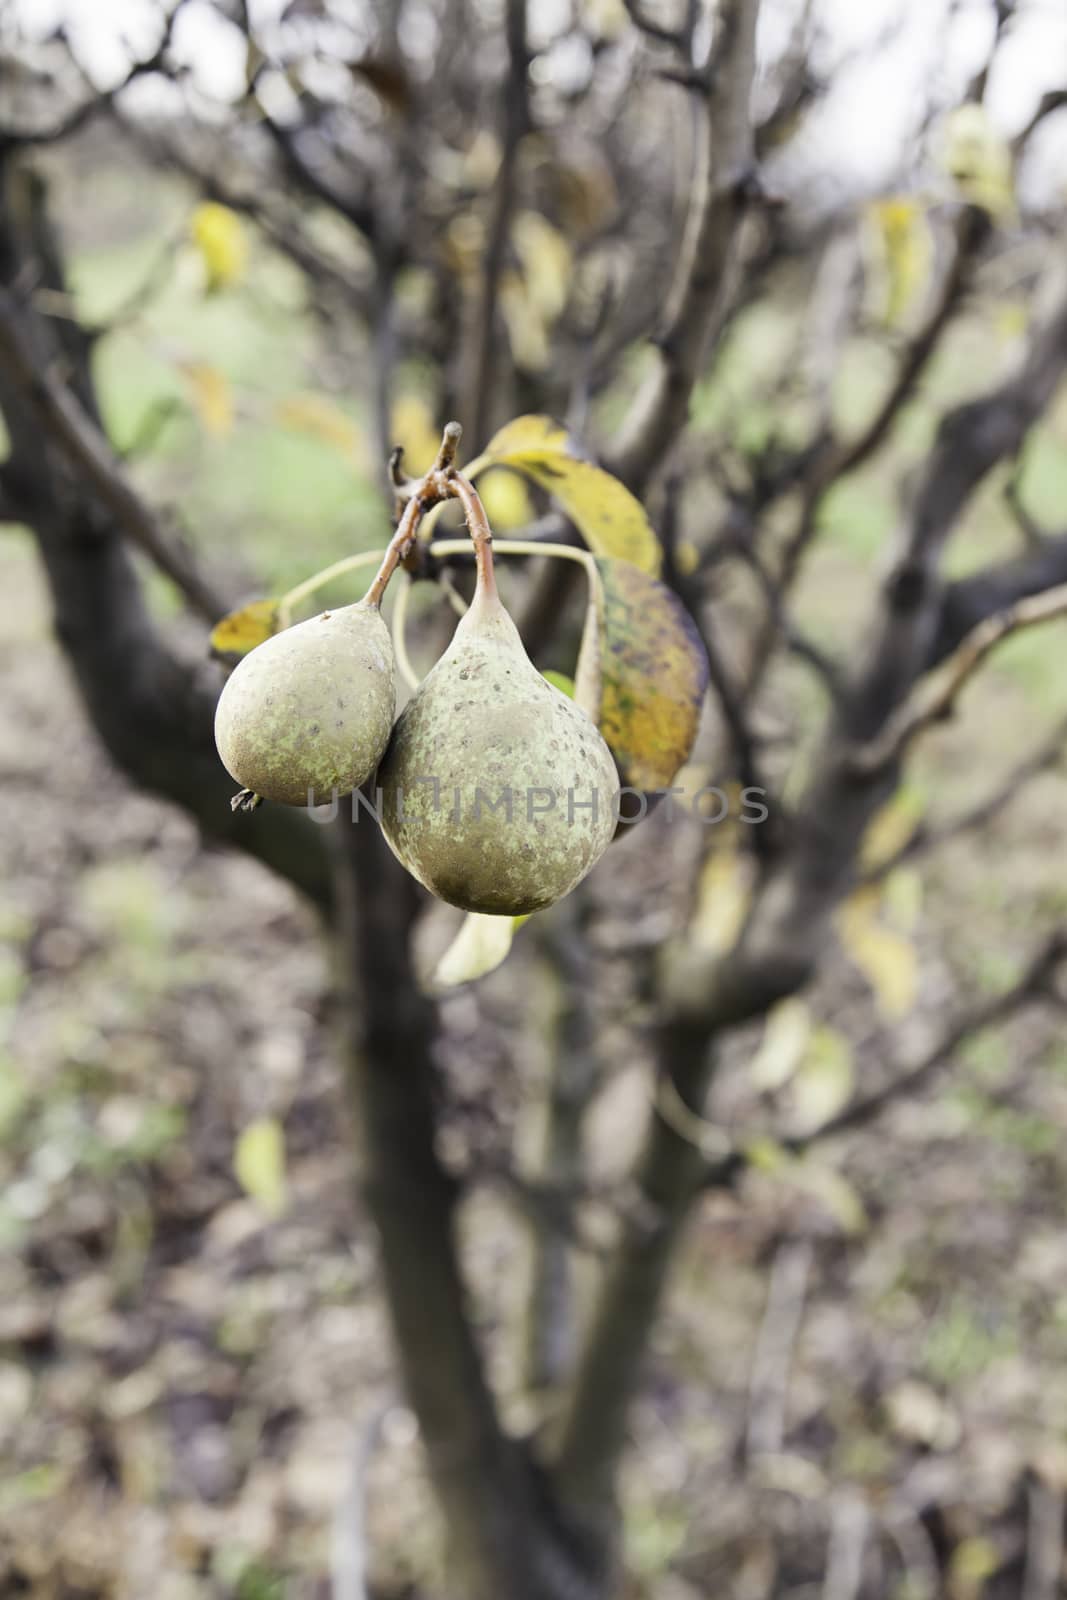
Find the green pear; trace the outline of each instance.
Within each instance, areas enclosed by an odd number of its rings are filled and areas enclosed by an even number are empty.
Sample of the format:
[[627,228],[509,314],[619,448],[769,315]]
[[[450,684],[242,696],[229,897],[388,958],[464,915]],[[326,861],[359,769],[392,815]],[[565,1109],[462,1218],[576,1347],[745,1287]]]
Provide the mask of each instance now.
[[343,796],[364,782],[375,770],[388,741],[395,714],[395,665],[389,632],[376,605],[363,601],[334,611],[328,611],[274,635],[243,658],[224,687],[216,710],[215,739],[223,764],[237,783],[261,797],[292,806],[329,800],[334,790]]
[[406,868],[438,898],[469,911],[503,915],[527,914],[552,904],[579,884],[606,849],[615,831],[618,780],[612,756],[590,717],[541,675],[527,656],[518,631],[496,594],[479,588],[471,607],[459,623],[451,643],[402,712],[379,770],[382,828],[393,851]]

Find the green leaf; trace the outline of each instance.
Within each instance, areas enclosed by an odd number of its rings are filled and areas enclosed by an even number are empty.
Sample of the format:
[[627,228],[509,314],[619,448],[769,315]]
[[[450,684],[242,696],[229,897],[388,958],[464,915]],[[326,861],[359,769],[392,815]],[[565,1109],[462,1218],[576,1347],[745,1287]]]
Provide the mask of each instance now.
[[437,964],[431,980],[431,990],[436,991],[464,984],[486,975],[503,963],[510,951],[514,934],[527,918],[470,913],[466,915],[458,933]]
[[278,601],[265,599],[254,601],[222,618],[214,627],[210,636],[211,650],[220,656],[243,657],[277,632],[280,619]]
[[573,678],[552,669],[545,669],[542,676],[554,687],[569,698],[573,699],[575,694],[575,683]]
[[602,685],[599,728],[616,759],[624,785],[644,791],[666,788],[689,757],[695,740],[708,679],[708,660],[696,626],[675,594],[662,583],[627,562],[597,557],[604,593],[603,616],[599,632]]
[[578,459],[571,451],[568,433],[549,416],[531,415],[518,418],[497,432],[481,456],[466,469],[471,477],[493,466],[508,466],[524,473],[553,496],[595,554],[630,562],[648,574],[657,575],[662,563],[662,548],[641,504],[622,483],[597,465]]
[[250,1123],[239,1136],[234,1147],[233,1164],[235,1176],[247,1194],[270,1216],[276,1217],[284,1211],[287,1199],[287,1193],[284,1132],[277,1119],[264,1117]]

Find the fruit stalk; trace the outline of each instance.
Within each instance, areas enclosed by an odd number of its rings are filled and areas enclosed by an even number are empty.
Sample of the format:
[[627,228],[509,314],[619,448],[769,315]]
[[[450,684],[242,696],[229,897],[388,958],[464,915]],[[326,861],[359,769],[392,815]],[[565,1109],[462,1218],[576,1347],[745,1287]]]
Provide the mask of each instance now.
[[395,533],[387,549],[378,571],[364,597],[364,603],[379,608],[387,586],[398,565],[409,553],[416,539],[418,528],[427,506],[424,496],[425,479],[423,484],[406,505]]
[[477,571],[477,586],[484,599],[495,599],[497,595],[493,558],[492,534],[482,502],[472,483],[458,472],[453,472],[448,479],[452,494],[459,500],[463,508],[470,536],[474,549]]

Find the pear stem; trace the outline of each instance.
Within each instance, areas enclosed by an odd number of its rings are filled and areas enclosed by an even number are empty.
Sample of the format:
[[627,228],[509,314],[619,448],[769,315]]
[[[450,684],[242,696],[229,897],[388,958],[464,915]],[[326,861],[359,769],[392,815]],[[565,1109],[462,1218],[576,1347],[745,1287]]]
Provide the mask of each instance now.
[[484,598],[497,598],[497,591],[493,560],[493,543],[492,534],[483,504],[473,484],[464,475],[454,471],[447,477],[451,494],[461,502],[475,554],[477,573],[477,588]]
[[[396,531],[386,551],[378,571],[364,598],[364,603],[379,607],[390,579],[399,564],[409,553],[416,539],[419,525],[427,506],[421,489],[414,494],[405,507]],[[433,495],[430,502],[438,497]]]

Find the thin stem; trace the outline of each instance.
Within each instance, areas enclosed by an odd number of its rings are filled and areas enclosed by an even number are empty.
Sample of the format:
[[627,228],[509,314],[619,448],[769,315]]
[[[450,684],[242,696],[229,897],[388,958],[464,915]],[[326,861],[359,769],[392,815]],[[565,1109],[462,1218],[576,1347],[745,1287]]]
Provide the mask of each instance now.
[[385,552],[377,550],[343,558],[305,580],[286,593],[279,602],[279,615],[283,626],[288,627],[293,606],[313,592],[335,578],[365,566],[381,562]]
[[415,494],[405,507],[395,534],[386,551],[380,567],[364,598],[366,604],[379,606],[389,581],[400,562],[406,557],[414,544],[420,522],[427,507],[427,501],[424,497],[424,487],[420,485],[420,491]]
[[[494,555],[545,556],[575,561],[585,567],[592,584],[599,576],[596,570],[595,559],[590,552],[560,544],[509,539],[493,544]],[[467,540],[436,540],[427,548],[427,554],[441,558],[468,553],[470,546]]]
[[493,543],[492,534],[482,502],[472,483],[461,474],[453,472],[448,479],[449,492],[460,501],[463,508],[476,559],[478,588],[487,597],[496,597],[497,591],[493,562]]

